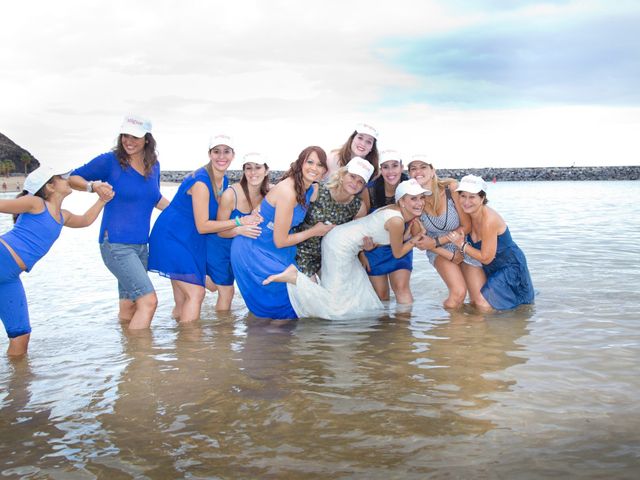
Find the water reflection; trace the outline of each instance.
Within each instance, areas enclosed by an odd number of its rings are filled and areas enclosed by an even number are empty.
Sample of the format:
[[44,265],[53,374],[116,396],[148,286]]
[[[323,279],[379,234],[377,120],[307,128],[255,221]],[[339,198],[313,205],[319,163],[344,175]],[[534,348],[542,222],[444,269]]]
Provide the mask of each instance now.
[[36,378],[33,372],[29,358],[22,358],[10,362],[11,373],[6,388],[7,395],[3,401],[3,406],[0,410],[0,455],[2,459],[2,476],[14,475],[19,476],[34,474],[47,466],[53,466],[56,462],[55,458],[60,455],[59,439],[65,435],[50,419],[52,415],[51,408],[32,405],[32,386]]

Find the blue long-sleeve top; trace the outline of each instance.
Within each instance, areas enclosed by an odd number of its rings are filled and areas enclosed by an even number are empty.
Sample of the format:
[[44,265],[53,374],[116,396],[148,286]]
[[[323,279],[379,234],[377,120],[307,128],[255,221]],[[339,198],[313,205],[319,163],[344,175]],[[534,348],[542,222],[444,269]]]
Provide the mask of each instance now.
[[130,166],[123,169],[113,151],[98,156],[83,166],[74,170],[71,175],[78,175],[89,181],[99,181],[107,182],[112,186],[115,193],[114,198],[105,205],[100,230],[99,240],[101,244],[105,237],[112,243],[144,244],[148,242],[150,226],[150,219],[153,209],[162,197],[160,190],[160,167],[158,162],[154,165],[149,176],[145,177]]

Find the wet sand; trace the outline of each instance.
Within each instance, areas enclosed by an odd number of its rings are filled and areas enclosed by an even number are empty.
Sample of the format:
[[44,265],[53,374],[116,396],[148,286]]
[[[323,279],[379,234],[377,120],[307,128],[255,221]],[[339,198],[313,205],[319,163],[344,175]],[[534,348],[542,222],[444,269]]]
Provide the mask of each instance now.
[[25,180],[25,176],[12,176],[8,177],[0,176],[0,191],[7,192],[17,192],[21,191]]

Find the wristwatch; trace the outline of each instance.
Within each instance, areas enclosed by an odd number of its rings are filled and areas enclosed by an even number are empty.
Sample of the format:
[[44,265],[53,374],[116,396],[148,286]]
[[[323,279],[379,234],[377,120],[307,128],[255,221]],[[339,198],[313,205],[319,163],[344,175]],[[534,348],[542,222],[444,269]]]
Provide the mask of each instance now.
[[86,191],[90,193],[92,193],[94,191],[93,188],[93,182],[87,182],[86,187]]

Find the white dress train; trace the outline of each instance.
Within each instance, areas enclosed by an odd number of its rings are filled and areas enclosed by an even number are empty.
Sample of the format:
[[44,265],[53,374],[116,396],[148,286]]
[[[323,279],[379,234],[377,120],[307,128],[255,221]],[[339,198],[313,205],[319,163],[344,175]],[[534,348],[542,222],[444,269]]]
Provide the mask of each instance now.
[[330,319],[356,318],[364,314],[382,310],[383,306],[370,282],[366,271],[358,259],[358,253],[362,247],[363,237],[370,236],[376,244],[385,245],[390,243],[389,232],[384,228],[386,221],[395,216],[402,218],[401,213],[393,209],[383,208],[369,215],[335,227],[322,239],[321,284],[315,283],[302,273],[298,272],[296,285],[287,283],[287,288],[291,304],[299,317],[312,317]]

